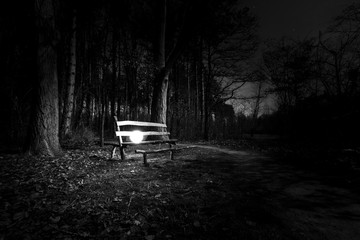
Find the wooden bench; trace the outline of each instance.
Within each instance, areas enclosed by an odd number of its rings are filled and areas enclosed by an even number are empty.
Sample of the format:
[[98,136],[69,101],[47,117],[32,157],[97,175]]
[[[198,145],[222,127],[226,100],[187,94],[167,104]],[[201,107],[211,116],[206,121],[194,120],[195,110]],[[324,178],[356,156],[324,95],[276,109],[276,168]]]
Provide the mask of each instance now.
[[[111,158],[114,158],[116,152],[116,148],[119,148],[120,152],[121,159],[125,160],[126,158],[124,149],[128,147],[133,145],[156,144],[167,144],[170,146],[168,148],[148,150],[140,150],[138,149],[134,152],[143,154],[144,164],[148,166],[147,159],[147,154],[153,153],[170,152],[170,159],[173,160],[174,158],[174,152],[184,148],[173,148],[177,141],[176,139],[169,139],[170,134],[167,130],[166,124],[149,122],[133,121],[119,121],[115,115],[114,119],[115,125],[115,133],[117,138],[117,142],[107,141],[104,142],[105,145],[112,145],[113,147],[111,155]],[[135,131],[140,131],[145,139],[138,143],[131,141],[130,138]]]

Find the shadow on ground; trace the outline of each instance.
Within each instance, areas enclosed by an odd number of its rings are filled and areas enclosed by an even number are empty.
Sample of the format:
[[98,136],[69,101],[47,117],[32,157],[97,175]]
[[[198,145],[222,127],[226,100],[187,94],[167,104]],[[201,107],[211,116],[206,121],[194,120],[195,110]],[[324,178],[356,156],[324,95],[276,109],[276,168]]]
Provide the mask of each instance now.
[[110,149],[93,147],[79,150],[68,150],[62,158],[37,158],[18,155],[3,155],[0,159],[1,168],[0,195],[1,204],[0,221],[0,239],[89,239],[218,239],[359,239],[360,219],[359,193],[350,187],[334,185],[338,176],[326,176],[304,171],[290,165],[253,152],[234,151],[208,146],[199,146],[176,153],[175,161],[168,160],[168,154],[150,154],[149,167],[143,166],[141,155],[128,151],[129,157],[126,161],[110,159]]

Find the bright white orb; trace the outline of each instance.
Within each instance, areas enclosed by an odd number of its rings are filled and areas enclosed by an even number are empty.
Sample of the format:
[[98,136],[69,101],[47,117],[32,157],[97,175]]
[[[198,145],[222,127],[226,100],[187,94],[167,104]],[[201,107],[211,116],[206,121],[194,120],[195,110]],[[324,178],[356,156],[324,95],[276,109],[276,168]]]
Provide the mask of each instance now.
[[130,140],[134,143],[138,144],[141,143],[142,139],[143,141],[143,136],[144,136],[142,132],[138,130],[134,130],[131,134],[130,136]]

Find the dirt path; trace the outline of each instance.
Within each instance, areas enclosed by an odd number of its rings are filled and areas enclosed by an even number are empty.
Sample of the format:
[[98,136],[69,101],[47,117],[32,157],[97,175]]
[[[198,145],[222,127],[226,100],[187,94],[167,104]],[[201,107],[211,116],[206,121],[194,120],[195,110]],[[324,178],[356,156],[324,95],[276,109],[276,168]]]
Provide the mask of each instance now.
[[338,240],[342,239],[351,240],[360,239],[360,195],[358,190],[349,188],[342,184],[336,184],[345,180],[335,176],[320,175],[297,169],[290,165],[281,164],[270,158],[256,153],[229,150],[210,146],[197,145],[197,147],[214,151],[213,155],[205,160],[219,172],[223,172],[224,177],[233,179],[232,187],[235,195],[235,200],[242,201],[240,210],[233,207],[228,211],[234,211],[238,214],[245,215],[247,224],[257,232],[256,228],[264,234],[273,234],[275,237],[265,237],[273,239],[321,239]]

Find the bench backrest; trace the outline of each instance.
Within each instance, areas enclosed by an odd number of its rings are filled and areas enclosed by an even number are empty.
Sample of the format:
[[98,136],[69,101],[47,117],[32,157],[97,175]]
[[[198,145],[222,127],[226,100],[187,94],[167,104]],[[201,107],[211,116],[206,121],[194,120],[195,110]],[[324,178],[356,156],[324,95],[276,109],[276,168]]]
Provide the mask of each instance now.
[[167,128],[166,124],[150,122],[134,121],[128,121],[130,120],[122,121],[118,121],[116,116],[114,117],[115,123],[115,131],[116,135],[119,139],[120,146],[123,142],[123,137],[129,137],[132,133],[133,130],[140,130],[143,134],[145,139],[148,136],[161,136],[166,139],[168,139],[170,134],[171,133],[167,132]]

